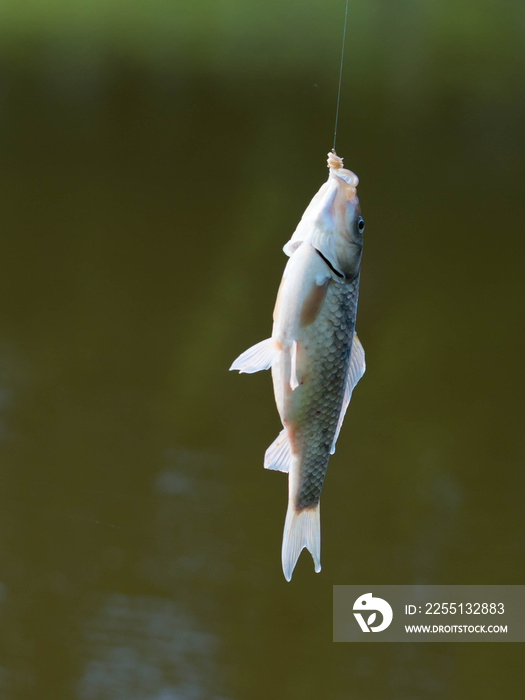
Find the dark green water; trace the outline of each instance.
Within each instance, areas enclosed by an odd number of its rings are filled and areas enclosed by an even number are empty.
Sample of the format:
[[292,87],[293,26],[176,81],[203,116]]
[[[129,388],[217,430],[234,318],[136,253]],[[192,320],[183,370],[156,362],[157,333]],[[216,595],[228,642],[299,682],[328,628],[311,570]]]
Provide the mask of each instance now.
[[[327,23],[316,51],[288,55],[280,71],[271,44],[272,14],[251,54],[241,22],[214,61],[213,52],[157,62],[116,49],[103,51],[88,65],[53,39],[12,39],[2,55],[0,89],[1,186],[0,341],[0,697],[10,700],[166,700],[304,698],[355,700],[521,697],[523,651],[517,644],[333,645],[332,639],[332,585],[345,583],[524,584],[523,312],[524,52],[517,39],[525,17],[517,3],[485,4],[469,22],[467,3],[443,3],[443,23],[416,14],[422,6],[378,3],[359,10],[359,41],[349,45],[337,150],[361,179],[359,191],[366,226],[357,330],[367,355],[367,372],[356,390],[327,476],[322,499],[322,573],[315,576],[309,555],[302,554],[292,582],[286,585],[279,562],[287,493],[285,476],[262,470],[263,453],[280,429],[268,374],[237,376],[226,371],[238,353],[270,333],[273,303],[286,258],[281,252],[305,207],[326,177],[325,156],[331,145],[338,52]],[[302,15],[306,36],[315,35],[315,20]]]

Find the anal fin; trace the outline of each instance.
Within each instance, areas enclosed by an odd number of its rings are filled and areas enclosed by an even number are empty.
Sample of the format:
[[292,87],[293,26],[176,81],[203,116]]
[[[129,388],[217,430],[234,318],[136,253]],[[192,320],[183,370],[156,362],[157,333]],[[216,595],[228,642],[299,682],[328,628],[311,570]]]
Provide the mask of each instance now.
[[279,434],[272,444],[268,448],[265,453],[264,464],[264,469],[277,470],[288,474],[292,458],[292,452],[287,429],[285,427]]

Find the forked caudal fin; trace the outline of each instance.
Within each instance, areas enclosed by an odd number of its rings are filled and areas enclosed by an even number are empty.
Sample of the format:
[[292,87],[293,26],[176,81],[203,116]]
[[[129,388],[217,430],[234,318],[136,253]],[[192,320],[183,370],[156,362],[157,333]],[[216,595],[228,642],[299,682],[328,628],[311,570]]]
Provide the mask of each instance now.
[[289,503],[284,528],[282,550],[282,565],[284,575],[287,581],[291,580],[294,569],[302,549],[305,548],[309,550],[313,559],[316,573],[321,572],[320,555],[320,507],[318,502],[316,506],[297,511],[293,504]]

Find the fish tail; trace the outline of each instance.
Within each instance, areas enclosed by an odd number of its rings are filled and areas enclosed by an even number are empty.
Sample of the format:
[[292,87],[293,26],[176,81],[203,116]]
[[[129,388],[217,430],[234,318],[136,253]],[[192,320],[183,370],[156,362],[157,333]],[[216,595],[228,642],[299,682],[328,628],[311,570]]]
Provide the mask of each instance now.
[[289,503],[284,528],[282,550],[282,565],[284,575],[287,581],[291,580],[292,574],[302,549],[305,548],[309,550],[313,559],[316,573],[321,572],[320,555],[320,506],[319,501],[316,506],[297,510],[293,503]]

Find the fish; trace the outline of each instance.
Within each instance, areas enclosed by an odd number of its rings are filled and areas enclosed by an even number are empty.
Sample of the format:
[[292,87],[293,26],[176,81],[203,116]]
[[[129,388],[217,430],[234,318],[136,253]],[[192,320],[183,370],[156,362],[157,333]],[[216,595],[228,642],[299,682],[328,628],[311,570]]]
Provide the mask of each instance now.
[[320,572],[320,498],[330,456],[334,454],[337,441],[353,390],[365,371],[365,353],[355,331],[363,240],[364,223],[357,194],[358,176],[343,166],[343,160],[333,150],[328,155],[329,176],[307,207],[294,233],[283,249],[288,258],[275,303],[271,336],[243,352],[229,368],[247,374],[271,368],[276,406],[283,426],[278,436],[265,452],[264,468],[288,473],[288,504],[284,527],[281,557],[284,577],[289,582],[301,551],[306,548],[312,556],[316,573]]

